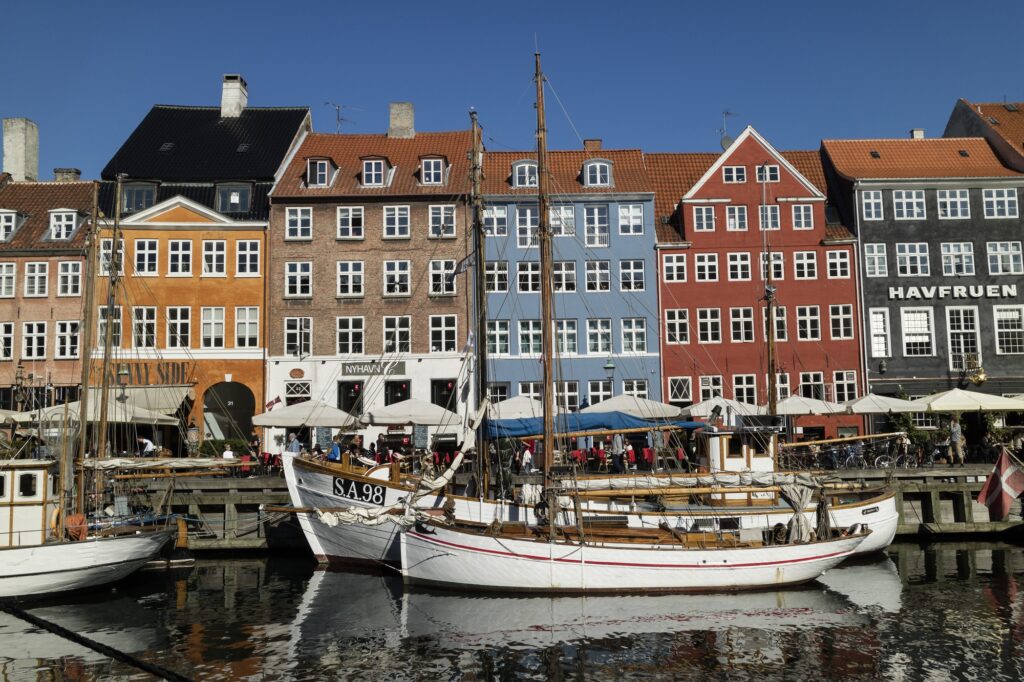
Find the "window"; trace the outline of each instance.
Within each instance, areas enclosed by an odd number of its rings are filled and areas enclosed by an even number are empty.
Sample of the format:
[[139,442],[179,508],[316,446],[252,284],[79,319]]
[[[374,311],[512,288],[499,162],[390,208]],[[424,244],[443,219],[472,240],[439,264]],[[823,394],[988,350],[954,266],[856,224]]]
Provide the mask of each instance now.
[[737,183],[746,183],[746,170],[745,166],[723,166],[723,182],[728,184]]
[[0,212],[0,241],[5,241],[9,240],[13,233],[16,221],[17,215],[15,212],[9,211]]
[[538,208],[534,206],[522,206],[517,208],[517,243],[520,248],[537,248],[539,244],[538,234],[539,218]]
[[605,204],[596,206],[587,206],[584,208],[585,226],[585,243],[587,247],[607,247],[609,244],[609,227],[608,208]]
[[385,239],[405,239],[410,237],[410,206],[385,206],[383,216],[384,225],[383,226]]
[[776,376],[776,396],[779,401],[783,400],[791,395],[790,386],[790,379],[788,373],[778,373]]
[[730,308],[731,332],[731,341],[735,343],[748,343],[754,341],[754,334],[753,309],[748,307],[742,308]]
[[817,278],[817,267],[816,252],[810,251],[794,252],[794,264],[795,278],[798,280],[812,280]]
[[761,205],[759,208],[759,227],[762,231],[769,230],[780,230],[780,213],[778,205]]
[[431,379],[430,386],[430,399],[432,404],[454,411],[458,409],[455,404],[456,382],[456,378],[449,378],[445,379]]
[[556,381],[554,384],[556,405],[559,410],[565,412],[576,412],[579,408],[579,385],[578,381]]
[[284,391],[285,395],[285,401],[286,405],[296,404],[309,401],[311,397],[311,382],[307,381],[290,381],[285,383]]
[[[923,429],[937,429],[939,424],[937,415],[932,413],[921,412],[910,413],[912,425],[916,428]],[[923,397],[923,395],[911,395],[907,397],[912,400]]]
[[431,353],[450,352],[455,352],[457,341],[456,336],[457,316],[453,315],[444,315],[436,316],[432,315],[430,318],[430,327]]
[[[788,340],[788,329],[786,313],[786,308],[782,306],[774,306],[775,320],[775,341],[784,341]],[[761,311],[763,326],[764,337],[767,341],[768,328],[767,317],[767,307],[763,307]]]
[[884,277],[888,276],[886,255],[886,244],[882,243],[868,243],[864,245],[865,253],[865,275],[868,277]]
[[741,374],[737,375],[733,375],[733,383],[734,399],[739,402],[753,405],[757,405],[756,380],[756,375],[750,374]]
[[407,316],[386,316],[383,318],[384,336],[383,353],[390,353],[411,352],[411,317]]
[[934,327],[933,312],[931,308],[901,308],[901,312],[904,355],[908,357],[931,356],[935,355],[934,338]]
[[397,261],[384,261],[384,296],[406,296],[410,294],[411,265],[409,260],[399,260]]
[[882,192],[877,190],[873,191],[863,191],[861,194],[862,210],[864,221],[875,221],[882,220],[884,216]]
[[994,306],[993,311],[995,320],[996,338],[996,351],[998,355],[1011,354],[1024,354],[1024,306]]
[[235,348],[255,348],[259,346],[259,307],[235,307]]
[[0,325],[0,360],[11,360],[13,356],[14,322],[2,322]]
[[285,279],[285,298],[312,298],[312,261],[300,261],[298,262],[286,262]]
[[169,243],[169,249],[168,276],[190,276],[192,273],[192,241],[172,240]]
[[48,263],[44,262],[25,262],[24,291],[24,297],[44,297],[48,295]]
[[695,254],[696,276],[696,281],[718,281],[718,255],[714,253],[708,254]]
[[666,309],[665,313],[666,333],[666,343],[673,344],[682,344],[689,343],[689,329],[688,310],[684,309]]
[[158,274],[158,240],[138,239],[134,241],[134,270],[133,274],[139,276],[154,276]]
[[484,213],[484,228],[486,236],[499,237],[503,237],[508,235],[507,207],[503,206],[490,206],[485,208]]
[[593,355],[603,355],[612,353],[612,327],[610,319],[587,319],[587,353]]
[[663,254],[663,281],[668,282],[685,282],[687,277],[686,270],[686,254]]
[[668,377],[668,384],[669,404],[692,403],[692,381],[691,377]]
[[552,264],[553,290],[556,292],[574,292],[577,290],[576,267],[575,261],[557,261]]
[[485,264],[485,290],[489,293],[501,293],[508,292],[509,288],[509,269],[507,261],[487,261]]
[[835,401],[841,403],[857,398],[857,392],[856,371],[837,371],[833,372],[834,398]]
[[456,294],[455,271],[456,264],[454,260],[431,260],[429,264],[430,286],[430,295],[437,296],[453,296]]
[[728,253],[728,279],[731,281],[749,281],[751,278],[751,271],[750,254],[745,252],[743,253]]
[[[778,252],[770,252],[772,265],[771,280],[778,281],[784,280],[785,274],[785,262],[784,253]],[[767,280],[767,266],[769,254],[761,253],[761,276],[762,280]]]
[[943,276],[971,276],[975,274],[973,250],[973,242],[947,243],[943,242],[941,246]]
[[554,206],[549,209],[549,219],[551,235],[559,237],[575,236],[575,217],[574,208],[571,204],[566,206]]
[[44,359],[46,356],[46,350],[47,322],[24,322],[22,332],[22,359]]
[[745,205],[731,205],[726,207],[727,227],[727,231],[745,231],[748,229],[747,208]]
[[254,276],[258,276],[260,272],[260,242],[257,240],[240,240],[236,242],[236,276],[243,277]]
[[771,183],[780,182],[780,177],[779,166],[777,165],[762,164],[756,167],[756,181],[759,183],[766,182]]
[[342,355],[360,355],[364,353],[364,317],[338,317],[336,321],[337,339],[337,354]]
[[54,211],[50,213],[50,240],[66,240],[70,239],[74,231],[76,224],[76,213],[72,212],[58,211]]
[[825,400],[826,396],[823,372],[800,372],[800,379],[799,394],[806,398],[821,400]]
[[829,279],[846,279],[850,277],[850,271],[849,252],[842,250],[831,250],[826,252],[827,260],[827,275]]
[[620,291],[643,291],[645,288],[645,264],[644,260],[636,259],[638,260],[624,260],[620,261]]
[[540,263],[535,261],[520,261],[517,265],[517,271],[518,291],[521,293],[539,293],[541,288],[540,267]]
[[439,158],[432,159],[423,159],[421,162],[421,182],[425,185],[439,185],[443,184],[444,178],[444,160]]
[[555,320],[555,339],[556,341],[555,352],[561,354],[576,354],[578,351],[577,321],[574,319]]
[[721,336],[721,313],[719,308],[701,308],[697,310],[698,328],[698,341],[703,344],[710,343],[720,343],[722,339]]
[[507,383],[499,383],[489,382],[487,386],[487,394],[492,404],[507,400],[510,396],[510,385]]
[[509,320],[488,320],[486,325],[487,331],[487,352],[488,356],[509,356],[511,351],[510,340],[510,324]]
[[602,162],[590,162],[585,165],[584,179],[587,186],[604,186],[610,184],[610,167],[608,163]]
[[965,219],[970,218],[969,192],[965,189],[957,190],[937,190],[937,196],[938,214],[940,219]]
[[586,261],[586,290],[589,292],[605,292],[610,291],[610,261]]
[[226,275],[226,242],[222,240],[214,241],[203,241],[203,276],[222,276]]
[[142,349],[148,349],[155,348],[156,344],[155,338],[156,332],[156,307],[133,307],[132,311],[133,333],[133,348]]
[[362,183],[365,186],[383,186],[385,183],[385,174],[384,161],[381,159],[363,160]]
[[430,229],[429,236],[433,238],[453,238],[456,236],[455,205],[436,205],[429,207],[429,211]]
[[637,398],[646,399],[648,398],[648,383],[646,379],[625,379],[623,382],[623,391],[624,395],[632,396]]
[[963,371],[979,366],[981,362],[978,322],[978,309],[974,307],[950,307],[946,308],[946,320],[949,349],[950,369],[956,371]]
[[543,393],[542,382],[520,382],[518,386],[519,390],[519,395],[536,400],[543,400]]
[[884,308],[873,308],[869,310],[870,340],[871,356],[874,358],[882,358],[891,357],[891,347],[889,313],[888,309]]
[[[79,261],[60,261],[58,264],[58,296],[79,296],[81,293],[81,275],[82,263]],[[3,293],[3,283],[0,281],[0,297]],[[0,264],[0,280],[2,279],[2,264]]]
[[722,396],[723,383],[721,375],[707,375],[699,377],[700,395],[700,401],[705,401],[713,398]]
[[114,262],[113,260],[116,256],[116,261],[117,271],[119,275],[124,275],[124,258],[125,248],[124,239],[120,240],[119,249],[117,254],[113,254],[112,243],[112,239],[101,239],[100,246],[100,274],[107,277],[110,273],[110,267]]
[[538,187],[538,169],[536,163],[521,163],[513,166],[513,185],[516,187]]
[[9,298],[14,297],[16,281],[16,263],[0,263],[0,297]]
[[643,204],[624,204],[619,206],[619,235],[642,235],[644,231],[643,218]]
[[[362,239],[364,236],[364,211],[363,207],[337,207],[337,231],[336,235],[337,239]],[[385,207],[385,215],[387,214],[387,210],[393,207]]]
[[331,173],[331,162],[325,159],[311,159],[307,161],[307,186],[312,187],[325,187],[330,183]]
[[131,213],[147,209],[155,204],[156,191],[156,187],[149,184],[127,184],[122,187],[122,208],[125,213]]
[[831,334],[830,338],[836,340],[853,338],[853,309],[852,304],[829,305]]
[[793,230],[808,230],[813,229],[814,225],[813,216],[813,206],[798,204],[792,206]]
[[894,190],[893,194],[894,216],[896,220],[903,220],[924,219],[926,215],[924,190]]
[[714,206],[694,206],[693,210],[694,222],[694,230],[697,232],[709,232],[715,230],[715,219]]
[[191,309],[188,307],[167,307],[167,348],[190,348],[190,327]]
[[520,320],[518,324],[519,330],[518,338],[519,346],[519,352],[523,355],[539,355],[542,351],[542,330],[540,320]]
[[312,319],[308,317],[285,317],[284,322],[285,333],[284,338],[285,345],[284,354],[301,358],[308,357],[312,351]]
[[362,297],[364,294],[364,265],[363,261],[337,261],[337,291],[336,295],[339,297]]
[[[122,319],[120,306],[114,306],[111,318],[111,346],[118,349],[121,345]],[[105,343],[108,313],[108,306],[101,306],[99,310],[99,314],[97,318],[97,337],[96,339],[97,347],[103,347]]]
[[609,380],[592,380],[588,382],[588,397],[591,406],[599,403],[612,397],[612,382]]
[[1022,260],[1021,241],[1011,242],[987,242],[987,250],[990,275],[1017,275],[1024,274],[1024,264]]
[[205,307],[201,309],[201,344],[202,348],[223,348],[225,343],[224,338],[225,334],[224,307]]
[[796,310],[797,312],[798,340],[803,341],[820,340],[821,336],[820,329],[820,323],[819,306],[815,305],[813,306],[797,306]]
[[247,185],[233,184],[235,185],[219,185],[217,188],[217,210],[222,213],[239,213],[248,211],[250,206],[251,188]]
[[987,189],[983,191],[984,211],[986,219],[999,218],[1018,218],[1017,191],[1014,187],[1006,189]]
[[56,353],[55,357],[58,359],[73,359],[79,357],[79,331],[80,325],[79,321],[58,321],[56,324]]
[[897,243],[897,255],[898,275],[902,277],[928,276],[930,272],[929,255],[927,243]]
[[288,207],[286,210],[286,233],[285,238],[289,240],[310,240],[312,237],[312,209],[308,207]]
[[646,337],[646,320],[643,318],[622,318],[621,322],[622,332],[622,353],[645,353],[647,350]]

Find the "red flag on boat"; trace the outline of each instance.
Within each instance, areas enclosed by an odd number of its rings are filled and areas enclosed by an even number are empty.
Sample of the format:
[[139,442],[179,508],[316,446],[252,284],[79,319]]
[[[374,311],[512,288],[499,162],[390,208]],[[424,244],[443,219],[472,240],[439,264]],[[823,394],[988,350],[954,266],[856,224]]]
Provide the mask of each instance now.
[[977,501],[988,506],[990,521],[1003,521],[1008,517],[1013,500],[1024,491],[1024,470],[1011,459],[1006,448],[1002,448],[993,470],[978,494]]

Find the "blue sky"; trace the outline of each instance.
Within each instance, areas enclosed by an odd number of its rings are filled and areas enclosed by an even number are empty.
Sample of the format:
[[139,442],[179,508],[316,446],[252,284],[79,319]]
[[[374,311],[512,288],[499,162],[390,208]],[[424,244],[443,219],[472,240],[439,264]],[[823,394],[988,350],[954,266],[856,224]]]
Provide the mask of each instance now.
[[751,123],[780,149],[815,149],[823,137],[903,137],[911,127],[924,127],[929,136],[939,136],[957,97],[979,101],[1024,100],[1019,31],[1024,22],[1024,1],[992,0],[982,6],[938,0],[934,2],[691,2],[520,0],[514,3],[459,2],[234,2],[178,0],[172,2],[4,0],[3,66],[0,70],[0,117],[27,116],[41,125],[41,177],[49,179],[54,166],[76,166],[93,178],[154,103],[217,105],[223,73],[241,72],[249,83],[251,106],[309,105],[317,131],[334,131],[336,118],[326,101],[345,104],[343,132],[383,132],[389,100],[413,100],[418,130],[448,130],[466,127],[469,107],[478,109],[489,149],[527,149],[533,145],[532,55],[536,41],[556,97],[548,96],[552,148],[579,148],[577,135],[603,138],[606,147],[637,147],[650,151],[716,151],[723,109],[737,112],[727,123],[732,134]]

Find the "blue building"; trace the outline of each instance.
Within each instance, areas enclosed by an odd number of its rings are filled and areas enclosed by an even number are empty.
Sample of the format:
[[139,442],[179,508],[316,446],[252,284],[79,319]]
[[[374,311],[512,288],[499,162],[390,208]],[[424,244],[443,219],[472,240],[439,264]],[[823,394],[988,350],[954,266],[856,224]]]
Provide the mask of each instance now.
[[[658,287],[655,256],[654,193],[641,150],[602,150],[598,140],[588,140],[583,151],[549,151],[549,183],[553,258],[555,370],[555,395],[561,408],[575,410],[623,393],[661,401]],[[537,163],[535,152],[487,152],[484,164],[483,198],[485,202],[488,380],[492,402],[521,394],[541,398],[540,267],[538,241]]]

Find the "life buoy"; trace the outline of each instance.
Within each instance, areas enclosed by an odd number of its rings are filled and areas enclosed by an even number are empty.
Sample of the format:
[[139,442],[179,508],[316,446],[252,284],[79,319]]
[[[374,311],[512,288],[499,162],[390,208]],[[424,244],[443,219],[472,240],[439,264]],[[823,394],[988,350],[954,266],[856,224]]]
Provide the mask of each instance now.
[[55,507],[51,513],[49,526],[52,536],[59,539],[59,526],[61,511],[60,507]]

